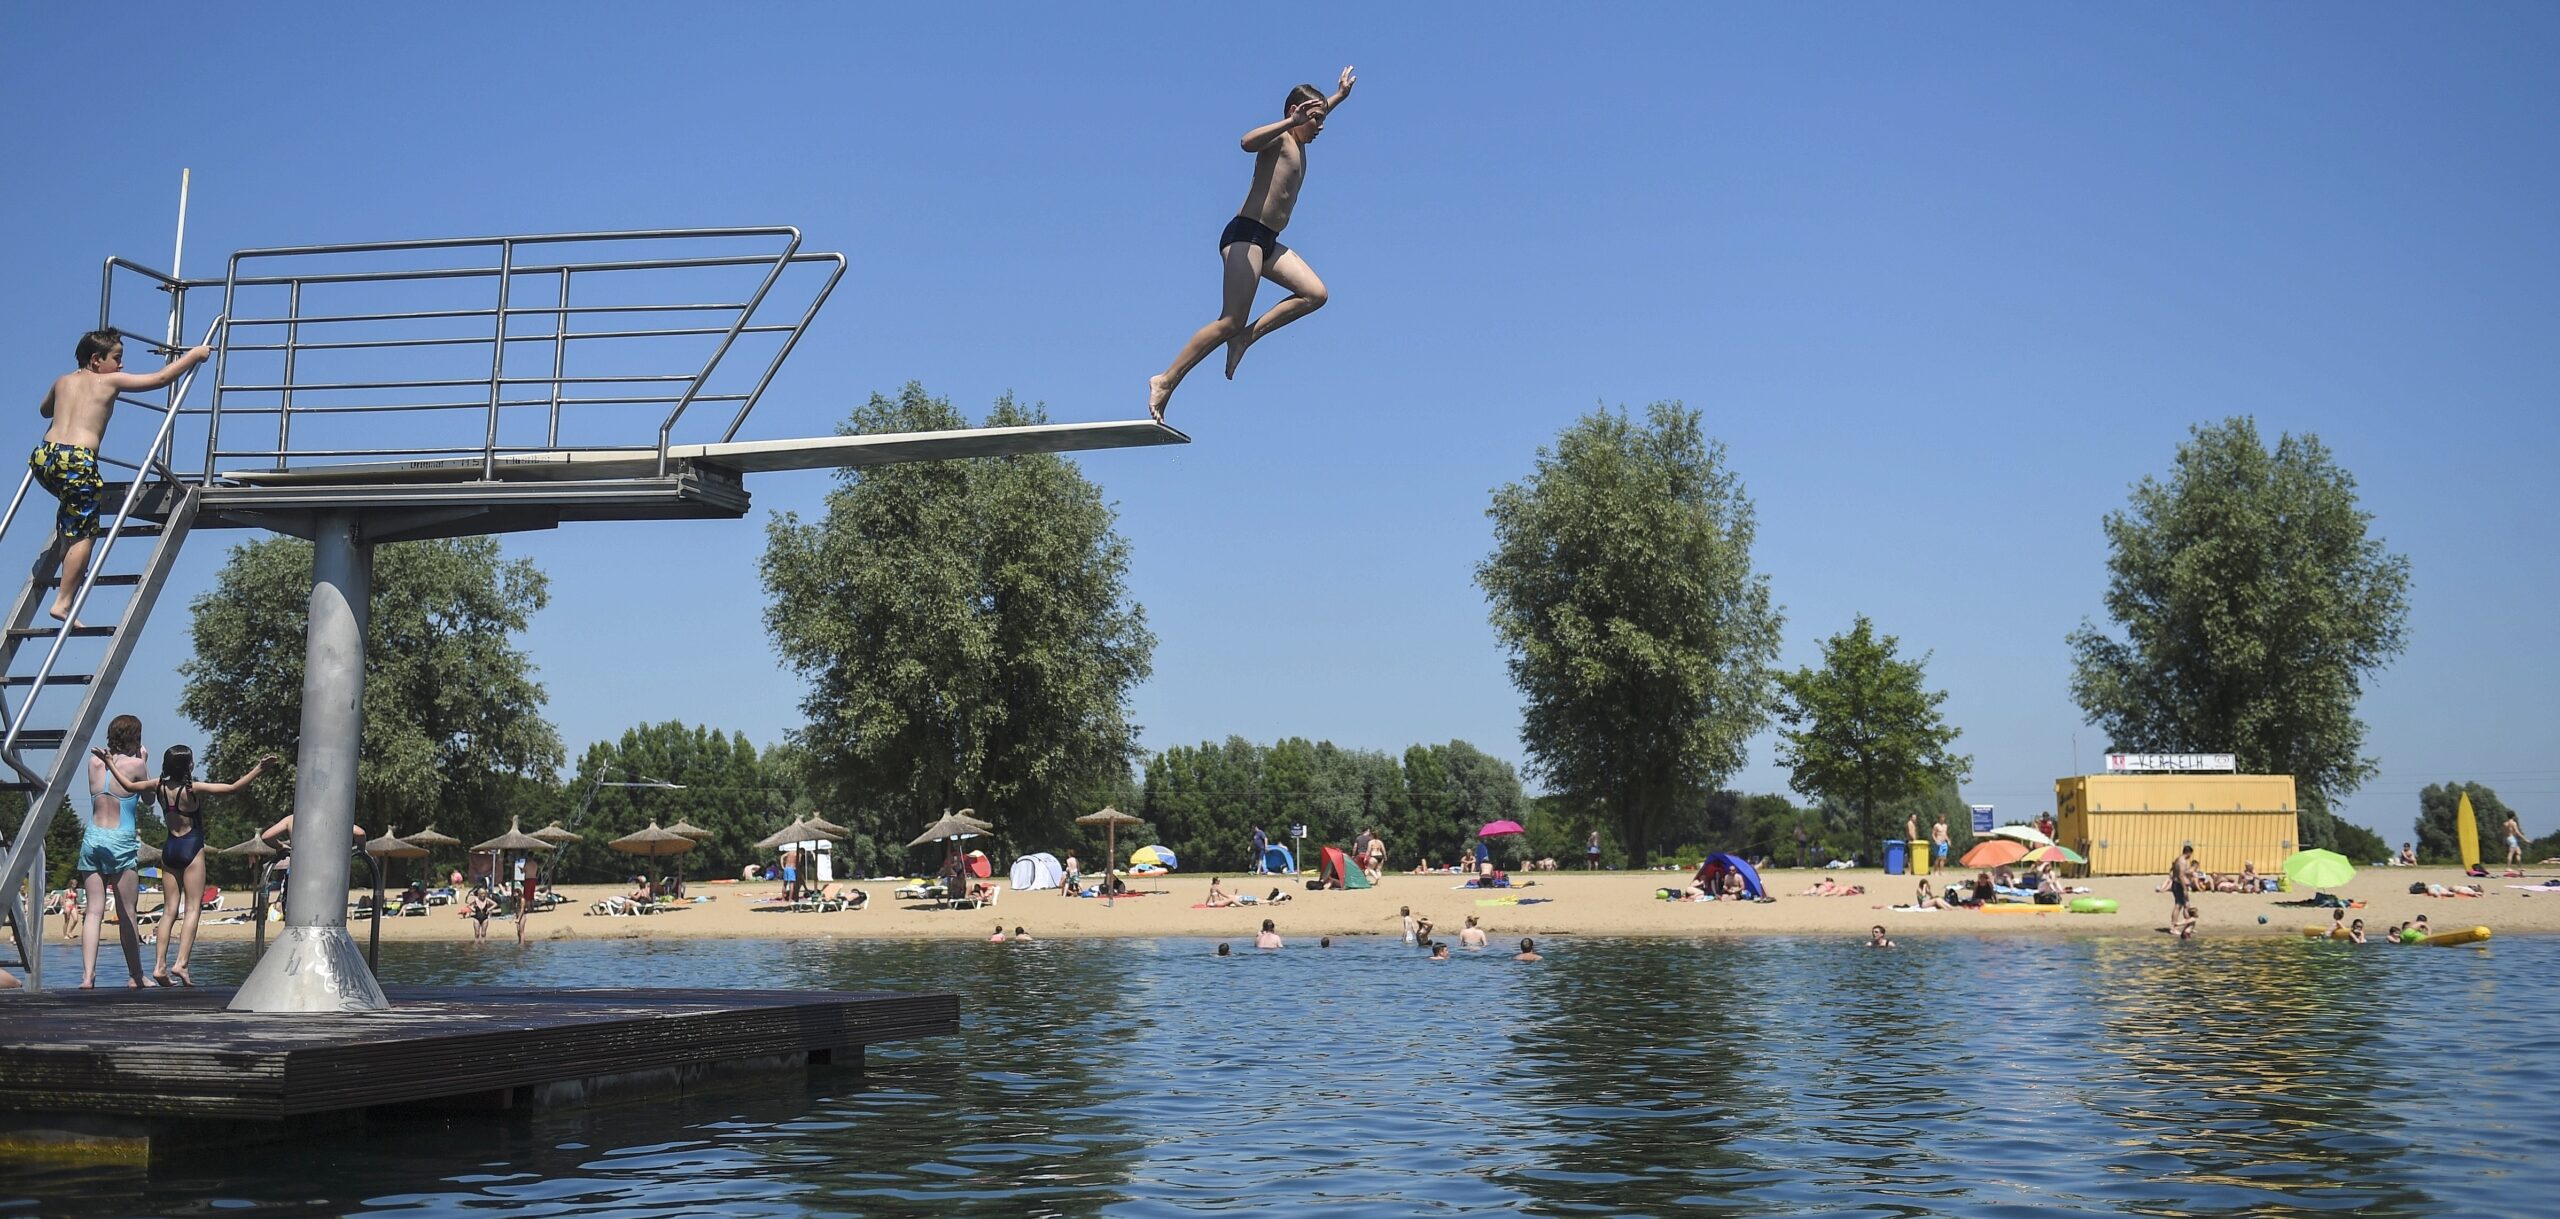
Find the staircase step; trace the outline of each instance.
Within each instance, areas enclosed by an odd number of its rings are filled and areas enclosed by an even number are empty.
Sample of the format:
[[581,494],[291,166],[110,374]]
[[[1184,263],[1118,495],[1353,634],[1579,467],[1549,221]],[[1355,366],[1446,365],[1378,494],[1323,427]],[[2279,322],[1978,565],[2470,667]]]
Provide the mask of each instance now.
[[[139,585],[143,578],[142,573],[126,573],[124,574],[99,574],[93,581],[93,586],[118,586],[129,587]],[[46,578],[41,584],[45,587],[59,587],[60,581],[58,572],[53,576]]]
[[[94,674],[55,674],[45,678],[43,684],[50,686],[86,685],[92,683]],[[16,687],[32,686],[36,683],[33,675],[9,675],[0,678],[0,684]]]
[[[8,629],[5,634],[8,639],[25,639],[48,638],[60,633],[60,626],[32,626]],[[69,634],[75,638],[103,638],[113,636],[115,627],[98,625],[84,625],[70,629]]]
[[60,749],[66,736],[66,730],[55,728],[30,728],[21,731],[17,737],[16,746],[21,749]]
[[0,791],[30,793],[41,792],[42,784],[12,777],[0,778]]

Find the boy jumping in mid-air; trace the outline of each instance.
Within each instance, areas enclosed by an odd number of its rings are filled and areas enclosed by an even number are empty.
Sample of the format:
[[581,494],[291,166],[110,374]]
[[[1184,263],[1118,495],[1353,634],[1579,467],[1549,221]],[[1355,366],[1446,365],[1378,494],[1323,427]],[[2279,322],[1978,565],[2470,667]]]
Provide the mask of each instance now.
[[97,494],[103,485],[96,454],[119,394],[163,388],[209,357],[210,349],[201,345],[182,353],[155,373],[140,374],[123,371],[124,343],[115,330],[105,328],[82,335],[76,347],[77,370],[59,377],[46,392],[39,413],[53,422],[28,460],[37,480],[61,502],[55,519],[62,550],[60,578],[50,613],[57,620],[69,620],[73,597],[83,579],[98,526]]
[[[1149,414],[1162,423],[1171,395],[1192,368],[1222,343],[1227,347],[1226,376],[1232,378],[1248,347],[1269,333],[1317,309],[1328,299],[1323,283],[1298,253],[1277,240],[1290,221],[1306,169],[1305,146],[1317,138],[1329,113],[1345,101],[1356,83],[1354,71],[1347,66],[1340,75],[1337,90],[1328,98],[1310,84],[1297,85],[1286,98],[1286,119],[1248,131],[1241,139],[1242,150],[1256,155],[1253,179],[1244,203],[1218,239],[1224,269],[1222,314],[1194,334],[1163,373],[1149,379]],[[1267,278],[1292,293],[1258,318],[1247,323],[1259,279]]]

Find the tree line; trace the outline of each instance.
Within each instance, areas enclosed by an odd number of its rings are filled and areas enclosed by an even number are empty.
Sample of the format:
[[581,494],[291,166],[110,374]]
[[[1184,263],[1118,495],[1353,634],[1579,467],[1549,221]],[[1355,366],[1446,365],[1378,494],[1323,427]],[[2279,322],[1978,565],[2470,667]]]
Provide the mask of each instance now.
[[[1141,755],[1129,692],[1150,673],[1154,639],[1125,585],[1130,553],[1101,490],[1056,454],[843,470],[819,519],[772,518],[762,564],[768,634],[804,685],[802,728],[764,747],[708,726],[640,725],[567,761],[532,663],[513,640],[548,598],[543,574],[486,538],[384,545],[377,555],[359,818],[368,828],[436,826],[468,842],[561,818],[595,839],[681,818],[712,832],[705,856],[728,861],[790,816],[819,812],[851,831],[838,854],[853,871],[910,870],[909,837],[942,813],[968,807],[997,826],[997,850],[1099,848],[1074,817],[1110,803],[1147,819],[1136,835],[1197,853],[1202,865],[1241,867],[1251,826],[1344,841],[1361,827],[1386,833],[1401,862],[1457,856],[1484,820],[1522,820],[1529,854],[1576,860],[1596,828],[1612,864],[1723,847],[1769,857],[1866,858],[1911,815],[1965,829],[1960,786],[1971,770],[1920,653],[1861,613],[1821,643],[1821,664],[1786,672],[1774,663],[1786,619],[1754,557],[1756,507],[1697,411],[1666,401],[1640,415],[1602,408],[1573,422],[1488,504],[1494,546],[1475,571],[1522,705],[1525,773],[1461,740],[1386,753],[1294,738],[1264,745],[1233,738]],[[2166,478],[2139,481],[2126,508],[2107,516],[2109,625],[2071,632],[2072,695],[2118,750],[2236,752],[2244,769],[2296,775],[2306,843],[2378,858],[2382,841],[2327,811],[2374,773],[2353,706],[2365,680],[2405,646],[2408,564],[2374,537],[2347,475],[2313,436],[2261,440],[2252,420],[2195,427]],[[310,547],[280,537],[235,547],[213,590],[196,600],[183,712],[205,730],[202,773],[228,779],[264,750],[287,758],[285,772],[211,809],[214,841],[237,841],[290,806]],[[843,433],[922,431],[968,426],[961,411],[912,384],[853,410]],[[1730,793],[1750,739],[1773,724],[1794,794]],[[563,861],[570,875],[617,875],[628,863],[582,846]],[[1003,398],[981,420],[992,427],[1043,422],[1044,411]]]

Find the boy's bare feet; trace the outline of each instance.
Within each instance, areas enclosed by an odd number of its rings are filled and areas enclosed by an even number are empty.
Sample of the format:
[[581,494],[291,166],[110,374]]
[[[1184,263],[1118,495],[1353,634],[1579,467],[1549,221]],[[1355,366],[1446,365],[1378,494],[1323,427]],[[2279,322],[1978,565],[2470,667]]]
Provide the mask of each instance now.
[[1149,395],[1148,408],[1153,421],[1159,424],[1163,424],[1173,387],[1164,375],[1159,374],[1149,379]]
[[1232,380],[1245,353],[1256,337],[1249,328],[1227,344],[1227,354],[1225,364],[1225,378]]
[[[50,617],[59,622],[70,622],[71,607],[68,601],[58,601],[50,607],[48,612]],[[76,627],[81,624],[71,623]]]

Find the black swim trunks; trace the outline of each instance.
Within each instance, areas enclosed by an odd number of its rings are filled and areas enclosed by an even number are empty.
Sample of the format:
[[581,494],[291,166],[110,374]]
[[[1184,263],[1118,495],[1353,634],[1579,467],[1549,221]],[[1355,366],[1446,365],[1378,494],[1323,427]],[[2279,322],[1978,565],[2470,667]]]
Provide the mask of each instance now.
[[1230,246],[1240,241],[1248,241],[1261,248],[1267,260],[1275,258],[1285,249],[1278,241],[1278,233],[1255,219],[1240,215],[1233,218],[1221,233],[1218,246],[1222,254]]

